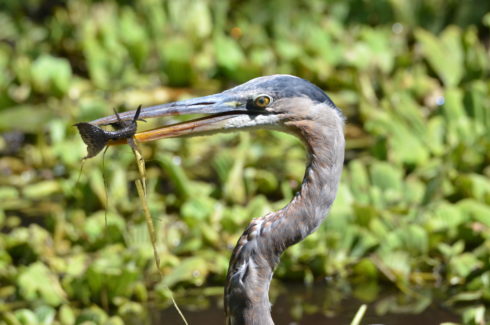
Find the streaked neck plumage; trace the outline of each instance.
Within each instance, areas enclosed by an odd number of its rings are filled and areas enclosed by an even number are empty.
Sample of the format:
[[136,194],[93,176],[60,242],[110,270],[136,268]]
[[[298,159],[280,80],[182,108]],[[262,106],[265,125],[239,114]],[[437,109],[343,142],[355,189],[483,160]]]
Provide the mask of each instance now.
[[253,220],[239,239],[231,258],[225,290],[225,303],[226,323],[230,325],[263,325],[273,324],[270,311],[271,308],[268,295],[270,282],[281,255],[288,247],[302,240],[317,228],[325,218],[335,198],[344,160],[344,151],[343,118],[339,112],[329,107],[325,107],[325,113],[308,120],[297,120],[291,119],[284,123],[286,128],[300,137],[304,142],[307,148],[309,156],[309,161],[301,188],[290,203],[279,211]]

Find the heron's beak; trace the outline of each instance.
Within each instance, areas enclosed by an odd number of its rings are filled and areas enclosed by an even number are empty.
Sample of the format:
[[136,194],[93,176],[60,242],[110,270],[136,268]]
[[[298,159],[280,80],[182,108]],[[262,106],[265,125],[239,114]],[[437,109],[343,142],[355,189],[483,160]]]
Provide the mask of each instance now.
[[[219,132],[223,132],[246,128],[250,128],[270,123],[271,115],[262,110],[260,111],[247,108],[247,101],[246,97],[232,93],[226,92],[213,95],[143,108],[139,116],[140,119],[147,119],[170,116],[196,114],[205,114],[206,116],[201,118],[166,126],[159,127],[155,129],[139,132],[134,135],[135,140],[139,142],[144,142],[173,137],[204,135]],[[90,122],[91,124],[100,125],[105,125],[117,122],[118,120],[116,114]],[[118,115],[123,120],[132,120],[136,111],[127,111]],[[113,142],[110,144],[117,144],[117,142]]]

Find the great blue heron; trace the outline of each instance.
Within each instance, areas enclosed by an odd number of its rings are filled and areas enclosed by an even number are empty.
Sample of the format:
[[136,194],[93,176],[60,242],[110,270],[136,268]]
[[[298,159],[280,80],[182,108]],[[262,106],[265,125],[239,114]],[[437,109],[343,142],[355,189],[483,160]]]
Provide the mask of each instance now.
[[[290,203],[280,210],[252,220],[240,238],[233,252],[229,266],[225,289],[225,311],[227,324],[273,324],[268,294],[270,282],[281,255],[288,247],[302,240],[317,228],[325,218],[335,198],[343,165],[345,140],[343,133],[344,119],[341,112],[321,89],[306,80],[291,75],[275,75],[256,78],[236,87],[214,95],[149,107],[142,109],[139,117],[146,119],[163,116],[189,114],[207,114],[202,118],[134,134],[138,143],[170,137],[193,136],[247,129],[263,128],[282,131],[296,135],[303,141],[308,151],[308,163],[301,188]],[[113,115],[90,122],[96,125],[103,125],[118,122],[118,117]],[[136,111],[130,111],[120,114],[121,120],[132,120]]]

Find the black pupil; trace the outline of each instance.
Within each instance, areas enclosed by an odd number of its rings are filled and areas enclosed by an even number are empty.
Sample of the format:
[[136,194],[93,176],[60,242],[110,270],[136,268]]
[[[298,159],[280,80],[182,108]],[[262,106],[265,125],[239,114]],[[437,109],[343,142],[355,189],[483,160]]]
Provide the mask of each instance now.
[[266,98],[264,97],[259,97],[257,100],[257,104],[261,106],[265,105],[266,103]]

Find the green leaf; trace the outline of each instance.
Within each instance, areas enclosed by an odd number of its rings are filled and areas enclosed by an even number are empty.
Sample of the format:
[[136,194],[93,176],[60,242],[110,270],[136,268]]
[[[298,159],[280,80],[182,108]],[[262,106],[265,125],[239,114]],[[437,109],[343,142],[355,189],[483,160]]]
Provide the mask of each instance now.
[[411,270],[410,256],[406,252],[399,250],[385,250],[380,253],[380,257],[385,266],[392,272],[396,280],[403,284],[408,282],[408,278]]
[[369,199],[368,190],[370,186],[369,177],[367,169],[365,165],[361,161],[357,160],[353,160],[349,165],[349,181],[348,183],[352,190],[356,202],[365,204],[369,203]]
[[453,26],[447,28],[439,37],[421,29],[417,29],[415,32],[415,36],[418,42],[420,42],[426,58],[432,67],[443,81],[445,85],[450,87],[458,85],[462,78],[464,72],[463,57],[463,50],[461,42],[461,33],[460,28]]
[[150,43],[143,25],[138,20],[134,11],[128,7],[125,7],[121,14],[119,36],[127,48],[130,55],[135,65],[140,69],[142,68],[147,60],[150,48]]
[[21,271],[18,279],[18,283],[21,295],[28,301],[34,301],[38,299],[42,299],[46,303],[52,306],[59,306],[65,299],[65,294],[55,274],[54,274],[41,262],[35,262],[28,267]]
[[215,36],[214,41],[214,46],[216,58],[218,65],[223,67],[231,71],[241,65],[245,63],[245,57],[242,50],[237,42],[233,39],[224,35],[219,35]]
[[449,230],[450,234],[454,234],[458,226],[462,224],[466,220],[464,215],[461,210],[457,206],[450,204],[446,202],[440,202],[437,204],[435,204],[434,211],[429,218],[430,231],[440,231]]
[[490,227],[490,207],[486,204],[477,201],[472,199],[465,199],[458,202],[457,207],[468,217],[474,220],[482,223],[488,227]]
[[43,181],[33,184],[24,187],[23,191],[23,195],[28,198],[33,200],[40,199],[45,197],[50,196],[60,191],[60,186],[59,182],[53,180],[51,181]]
[[76,320],[75,324],[79,325],[90,324],[104,324],[104,323],[108,318],[106,312],[99,307],[95,306],[92,306],[92,307],[85,309],[80,313],[76,319]]
[[428,253],[429,247],[429,239],[426,230],[421,227],[417,225],[409,225],[408,227],[395,231],[394,234],[397,237],[401,244],[399,248],[407,251],[411,253],[415,257],[423,256]]
[[192,196],[193,190],[193,185],[187,176],[185,171],[181,165],[177,163],[173,158],[175,158],[166,153],[159,153],[157,156],[159,162],[160,162],[163,169],[165,171],[176,190],[176,194],[183,200],[184,200]]
[[68,61],[63,58],[58,58],[48,55],[42,55],[33,62],[31,69],[31,76],[33,88],[42,93],[48,93],[56,95],[62,95],[66,94],[70,86],[72,75],[71,67]]
[[371,173],[372,185],[379,188],[388,196],[387,199],[390,200],[390,198],[395,199],[401,198],[402,184],[402,170],[396,168],[392,165],[388,163],[384,162],[375,162],[371,167],[370,171]]
[[196,285],[202,285],[205,279],[208,272],[207,262],[202,257],[192,257],[184,260],[167,275],[166,275],[161,283],[162,284],[167,287],[171,287],[180,282],[184,282],[193,283]]
[[474,140],[474,136],[473,127],[471,122],[466,114],[463,102],[463,93],[461,89],[451,88],[447,88],[445,94],[445,104],[443,108],[443,113],[447,123],[447,127],[448,131],[446,135],[449,143],[453,146],[461,142],[464,143],[472,143]]
[[16,311],[15,312],[15,316],[20,323],[20,324],[27,325],[38,325],[40,324],[34,312],[30,310],[26,309],[20,309]]
[[187,200],[182,206],[181,211],[181,215],[190,227],[198,227],[199,223],[206,222],[209,220],[209,216],[213,213],[216,203],[212,198],[204,197],[199,196],[195,198]]
[[56,315],[56,311],[53,307],[47,306],[39,306],[41,307],[37,307],[34,311],[38,320],[40,325],[49,325],[53,324]]
[[[486,309],[484,305],[480,305],[476,307],[471,307],[465,310],[463,314],[463,320],[464,324],[476,325],[485,324],[486,322],[485,318],[486,313]],[[471,300],[476,300],[475,298]]]
[[18,130],[32,134],[36,132],[44,131],[48,122],[55,118],[54,112],[47,110],[40,106],[26,106],[20,105],[10,109],[4,110],[0,110],[0,130],[4,131],[7,130]]
[[59,310],[59,319],[63,325],[74,325],[75,323],[75,315],[73,309],[68,305],[65,304],[61,306]]
[[169,84],[175,86],[185,86],[189,84],[193,75],[191,66],[191,62],[194,51],[193,44],[188,42],[185,38],[174,36],[176,37],[169,38],[162,42],[160,48],[164,70],[168,79]]
[[470,253],[463,253],[463,254],[452,257],[449,263],[449,276],[453,276],[464,279],[473,271],[483,266],[483,262],[479,260],[476,256]]

